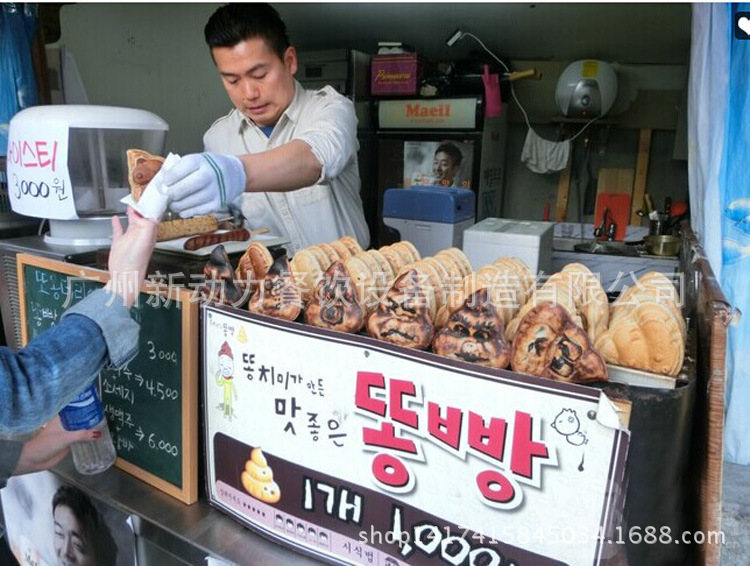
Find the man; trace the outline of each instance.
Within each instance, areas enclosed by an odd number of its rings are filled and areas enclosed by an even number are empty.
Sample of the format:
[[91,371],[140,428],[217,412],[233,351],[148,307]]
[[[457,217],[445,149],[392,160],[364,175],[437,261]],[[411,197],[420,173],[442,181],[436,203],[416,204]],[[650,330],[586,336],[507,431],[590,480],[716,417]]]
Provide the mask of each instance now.
[[345,235],[355,236],[364,249],[369,243],[369,234],[362,206],[357,158],[356,119],[352,102],[328,87],[315,91],[306,91],[294,78],[297,68],[296,50],[290,44],[284,23],[274,9],[266,4],[230,4],[217,9],[205,26],[205,38],[225,89],[235,108],[214,123],[204,136],[205,153],[188,155],[164,173],[172,210],[185,217],[216,211],[237,199],[250,228],[269,227],[271,231],[290,238],[292,251],[311,245],[335,240]]
[[433,167],[433,173],[436,183],[443,186],[456,186],[458,179],[456,178],[460,169],[462,161],[462,154],[456,145],[446,142],[439,145],[434,154]]

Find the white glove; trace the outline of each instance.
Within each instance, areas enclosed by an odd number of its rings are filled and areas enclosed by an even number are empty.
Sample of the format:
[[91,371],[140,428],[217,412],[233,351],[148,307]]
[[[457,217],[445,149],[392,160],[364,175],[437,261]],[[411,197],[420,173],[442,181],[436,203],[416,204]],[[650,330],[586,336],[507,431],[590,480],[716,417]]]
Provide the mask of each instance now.
[[246,184],[246,175],[242,161],[236,156],[209,153],[184,155],[176,164],[165,171],[162,178],[170,203],[170,209],[184,218],[210,213],[224,208],[244,192]]

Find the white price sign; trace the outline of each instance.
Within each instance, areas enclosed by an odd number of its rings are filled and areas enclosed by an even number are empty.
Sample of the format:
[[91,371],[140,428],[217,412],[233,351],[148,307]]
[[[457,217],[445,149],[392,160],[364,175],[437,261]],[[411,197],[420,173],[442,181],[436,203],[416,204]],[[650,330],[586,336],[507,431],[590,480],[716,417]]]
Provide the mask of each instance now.
[[350,564],[514,564],[518,566],[595,565],[605,563],[618,549],[607,542],[620,518],[624,494],[623,475],[629,439],[610,400],[599,390],[456,362],[427,353],[399,348],[364,337],[325,332],[305,325],[272,321],[240,311],[208,306],[203,319],[203,367],[208,488],[213,503],[274,538],[334,560]]
[[78,219],[68,168],[68,128],[64,125],[49,124],[39,130],[45,132],[41,134],[34,131],[20,131],[12,130],[8,145],[7,166],[8,193],[12,208],[17,213],[28,216],[61,220]]

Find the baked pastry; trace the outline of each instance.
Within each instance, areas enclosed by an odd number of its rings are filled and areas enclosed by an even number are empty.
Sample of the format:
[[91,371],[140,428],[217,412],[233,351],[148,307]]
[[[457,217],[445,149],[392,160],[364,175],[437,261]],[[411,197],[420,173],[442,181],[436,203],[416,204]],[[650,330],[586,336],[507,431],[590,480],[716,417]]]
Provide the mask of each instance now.
[[360,245],[356,239],[351,236],[344,236],[338,240],[345,245],[350,251],[351,255],[355,255],[363,251],[362,247]]
[[139,201],[148,184],[158,172],[161,168],[166,158],[157,155],[153,155],[145,151],[137,149],[131,149],[126,151],[128,167],[128,177],[132,198],[137,202]]
[[434,302],[434,294],[430,297],[431,289],[424,288],[420,283],[420,275],[416,269],[410,269],[398,277],[392,286],[388,290],[368,319],[367,324],[368,333],[373,337],[399,345],[419,349],[426,349],[432,341],[434,329],[430,314],[430,304]]
[[216,218],[212,215],[203,215],[185,219],[178,219],[160,222],[157,227],[157,241],[164,241],[169,240],[213,232],[219,228],[219,224]]
[[226,304],[237,306],[244,301],[245,296],[243,290],[235,283],[235,273],[227,253],[223,245],[218,245],[211,253],[204,267],[205,283],[200,287],[199,292],[206,300]]
[[282,252],[273,262],[248,303],[248,311],[286,320],[293,321],[299,316],[302,306],[302,298],[286,254]]
[[314,326],[352,333],[360,331],[365,325],[367,310],[361,303],[356,284],[358,278],[350,274],[341,261],[336,261],[328,268],[323,276],[317,283],[305,308],[305,322]]
[[273,262],[272,255],[266,246],[260,242],[253,242],[247,247],[245,252],[238,262],[236,271],[240,285],[255,291],[259,283],[270,268]]
[[304,302],[308,301],[315,287],[320,279],[323,275],[324,271],[317,258],[309,249],[303,249],[296,252],[291,261],[290,264],[298,285]]
[[677,376],[682,366],[684,358],[686,331],[686,324],[678,307],[679,295],[670,280],[661,274],[652,271],[641,277],[635,285],[625,290],[613,305],[609,328],[597,338],[595,346],[605,360],[611,363],[670,376]]
[[599,279],[584,265],[580,263],[569,263],[562,269],[562,273],[570,274],[572,284],[580,290],[576,304],[578,314],[582,317],[585,328],[592,343],[606,330],[609,324],[610,310],[608,299]]
[[440,355],[495,368],[506,368],[509,362],[511,347],[504,337],[504,325],[503,318],[489,300],[487,288],[481,288],[468,297],[462,306],[451,314],[447,323],[436,334],[432,347],[434,352]]
[[606,380],[608,376],[605,363],[593,348],[585,331],[573,322],[567,311],[560,305],[542,303],[529,311],[521,322],[513,342],[511,352],[511,366],[514,371],[544,377],[563,382],[578,383]]

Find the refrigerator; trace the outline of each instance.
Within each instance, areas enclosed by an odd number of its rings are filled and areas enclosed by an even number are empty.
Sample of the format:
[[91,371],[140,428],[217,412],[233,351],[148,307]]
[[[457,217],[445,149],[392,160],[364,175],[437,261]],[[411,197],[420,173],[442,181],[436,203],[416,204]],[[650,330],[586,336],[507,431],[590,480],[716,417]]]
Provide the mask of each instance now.
[[399,238],[382,221],[383,199],[386,189],[423,185],[453,186],[470,189],[476,194],[476,220],[501,216],[507,133],[507,112],[495,117],[487,117],[484,112],[483,97],[475,95],[449,98],[425,99],[379,99],[374,104],[377,125],[375,135],[375,153],[377,173],[377,231],[372,233],[372,246],[383,246]]

